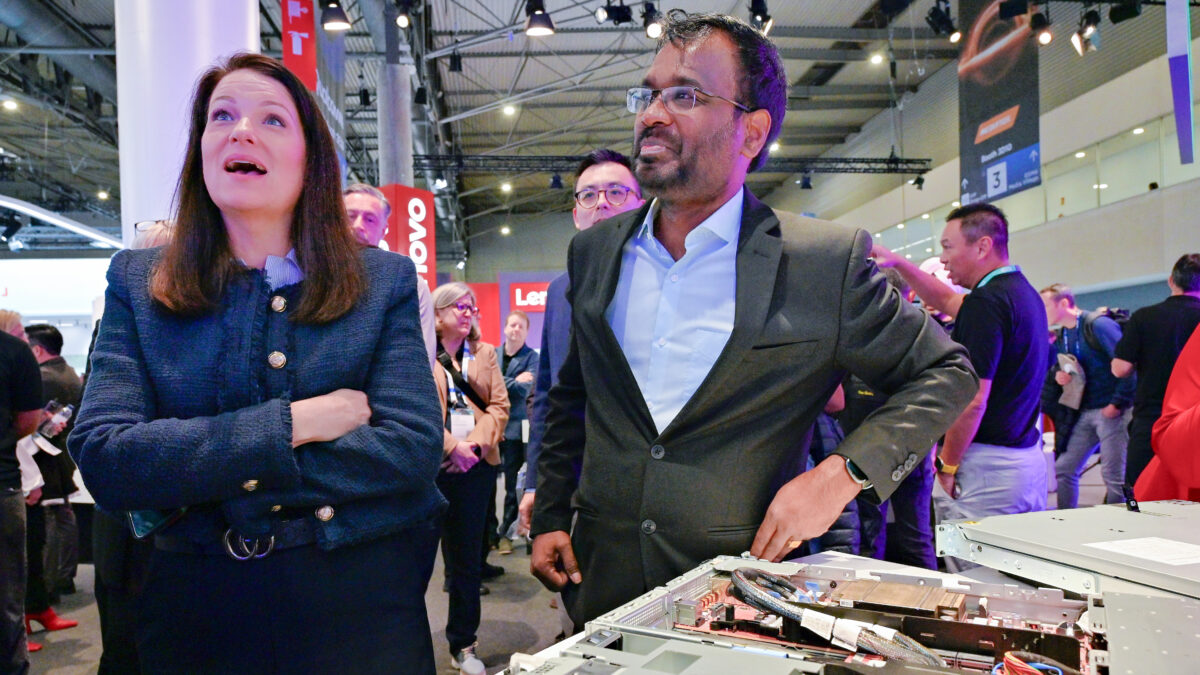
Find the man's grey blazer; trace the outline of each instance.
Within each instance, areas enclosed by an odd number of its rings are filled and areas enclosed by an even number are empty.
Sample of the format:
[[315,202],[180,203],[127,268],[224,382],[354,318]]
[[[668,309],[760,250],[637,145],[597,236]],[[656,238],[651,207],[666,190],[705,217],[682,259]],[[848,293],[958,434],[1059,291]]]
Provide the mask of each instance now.
[[570,531],[584,581],[563,591],[576,625],[610,610],[715,555],[747,551],[781,480],[781,469],[794,463],[808,429],[848,370],[891,397],[836,450],[861,468],[874,486],[868,495],[885,500],[956,418],[976,392],[978,382],[965,351],[922,311],[902,299],[868,258],[872,239],[866,231],[771,210],[746,190],[738,244],[735,321],[730,339],[701,386],[666,429],[658,431],[605,314],[619,280],[623,245],[643,221],[649,206],[605,221],[573,238],[568,255],[572,328],[569,352],[554,389],[539,466],[533,532]]

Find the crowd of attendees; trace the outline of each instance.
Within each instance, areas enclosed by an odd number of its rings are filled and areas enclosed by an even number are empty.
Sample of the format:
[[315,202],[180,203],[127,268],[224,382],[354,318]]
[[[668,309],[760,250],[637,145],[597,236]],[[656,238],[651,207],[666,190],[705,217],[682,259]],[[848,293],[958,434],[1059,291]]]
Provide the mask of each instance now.
[[[333,143],[311,93],[276,60],[243,53],[210,70],[197,83],[176,213],[112,259],[105,302],[83,379],[64,362],[60,332],[0,311],[0,489],[0,672],[26,672],[31,632],[72,628],[52,609],[58,595],[73,592],[79,536],[71,508],[76,463],[98,507],[93,532],[103,647],[100,672],[391,672],[434,672],[425,597],[440,542],[449,608],[445,632],[455,669],[474,675],[486,670],[477,652],[484,581],[505,572],[487,559],[529,546],[531,572],[557,595],[564,633],[713,555],[746,552],[771,561],[834,549],[928,568],[962,569],[962,561],[935,557],[934,522],[1045,509],[1052,491],[1060,509],[1077,506],[1080,474],[1098,451],[1107,500],[1200,497],[1200,253],[1181,256],[1168,277],[1169,298],[1136,311],[1079,308],[1071,288],[1058,282],[1038,291],[1009,256],[1007,216],[990,203],[964,205],[948,215],[938,257],[916,266],[857,230],[769,209],[744,188],[746,173],[762,165],[786,108],[786,79],[775,47],[759,32],[731,16],[671,14],[655,63],[628,96],[637,138],[633,160],[607,149],[589,153],[575,176],[574,239],[565,274],[550,284],[539,353],[526,344],[530,318],[518,310],[505,317],[503,345],[482,341],[476,297],[462,282],[428,289],[406,257],[378,249],[392,208],[380,190],[360,183],[341,190]],[[1047,460],[1044,436],[1053,435],[1053,462]]]

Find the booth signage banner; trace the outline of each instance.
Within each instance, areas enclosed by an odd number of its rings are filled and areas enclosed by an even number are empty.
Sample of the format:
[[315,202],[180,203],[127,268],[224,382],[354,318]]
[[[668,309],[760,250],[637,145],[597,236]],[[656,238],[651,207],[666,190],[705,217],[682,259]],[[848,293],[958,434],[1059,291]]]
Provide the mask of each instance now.
[[437,287],[436,252],[436,218],[433,192],[407,186],[392,184],[381,188],[391,207],[391,212],[388,218],[388,227],[383,240],[388,250],[404,254],[413,260],[419,275],[425,279],[431,289]]
[[522,282],[509,285],[509,307],[513,310],[519,310],[529,313],[545,313],[547,290],[550,282]]
[[283,40],[283,62],[286,68],[296,75],[311,92],[317,90],[317,47],[316,24],[314,16],[314,5],[312,0],[284,0],[283,5],[283,24],[282,28]]
[[999,15],[1000,3],[993,0],[961,0],[959,4],[959,25],[967,29],[959,58],[960,179],[961,203],[993,201],[1041,184],[1039,117],[1038,45],[1031,30],[1029,14],[1002,20]]

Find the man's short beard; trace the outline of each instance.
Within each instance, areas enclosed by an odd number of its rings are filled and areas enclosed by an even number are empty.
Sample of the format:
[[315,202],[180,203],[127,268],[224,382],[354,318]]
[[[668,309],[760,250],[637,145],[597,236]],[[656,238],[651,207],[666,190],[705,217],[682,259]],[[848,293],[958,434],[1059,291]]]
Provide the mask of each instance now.
[[653,164],[643,163],[639,156],[635,156],[634,174],[643,190],[657,195],[687,185],[690,177],[689,167],[680,163],[677,170],[671,173],[663,174],[656,172]]

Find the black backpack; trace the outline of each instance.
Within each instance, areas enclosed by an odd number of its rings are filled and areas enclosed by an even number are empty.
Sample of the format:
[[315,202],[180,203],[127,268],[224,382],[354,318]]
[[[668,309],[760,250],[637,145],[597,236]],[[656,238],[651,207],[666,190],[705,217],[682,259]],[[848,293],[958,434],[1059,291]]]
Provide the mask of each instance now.
[[1094,322],[1101,317],[1109,318],[1116,323],[1123,333],[1126,325],[1130,319],[1131,314],[1129,310],[1121,308],[1100,308],[1093,312],[1082,322],[1081,331],[1082,336],[1093,350],[1105,354],[1110,361],[1115,355],[1104,346],[1095,333]]

